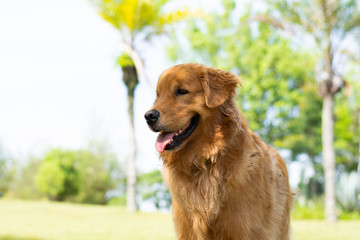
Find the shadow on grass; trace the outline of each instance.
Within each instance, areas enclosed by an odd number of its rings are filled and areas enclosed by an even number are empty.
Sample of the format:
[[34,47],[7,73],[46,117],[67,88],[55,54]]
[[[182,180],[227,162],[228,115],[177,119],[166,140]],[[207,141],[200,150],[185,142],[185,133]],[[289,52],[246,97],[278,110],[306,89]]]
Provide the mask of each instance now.
[[26,237],[10,236],[1,236],[0,234],[0,240],[44,240],[46,239],[42,239],[33,237]]

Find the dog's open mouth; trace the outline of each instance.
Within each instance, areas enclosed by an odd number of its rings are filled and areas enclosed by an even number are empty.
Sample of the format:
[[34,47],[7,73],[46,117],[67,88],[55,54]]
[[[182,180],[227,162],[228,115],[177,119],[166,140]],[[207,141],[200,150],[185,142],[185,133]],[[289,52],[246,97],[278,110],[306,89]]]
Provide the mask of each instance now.
[[196,128],[198,124],[199,120],[199,116],[200,115],[196,114],[185,127],[177,131],[173,132],[166,132],[162,131],[158,136],[155,145],[157,151],[161,153],[165,150],[170,150],[174,149],[182,144],[185,139],[191,135]]

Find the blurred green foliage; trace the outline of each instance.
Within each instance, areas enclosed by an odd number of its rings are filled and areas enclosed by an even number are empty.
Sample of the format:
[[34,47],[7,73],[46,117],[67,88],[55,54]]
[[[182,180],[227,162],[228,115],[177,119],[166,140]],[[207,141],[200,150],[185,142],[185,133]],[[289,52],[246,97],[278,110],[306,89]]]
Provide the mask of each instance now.
[[[335,118],[335,126],[334,130],[336,158],[338,169],[341,171],[345,171],[349,172],[357,170],[359,159],[360,161],[360,143],[359,145],[360,137],[360,82],[358,79],[360,75],[360,71],[358,69],[356,74],[348,74],[348,81],[349,87],[348,91],[344,91],[339,94],[336,99],[337,104],[336,104],[334,112]],[[356,71],[357,67],[353,70]]]
[[140,194],[142,195],[142,199],[145,200],[149,200],[154,204],[157,209],[169,209],[171,205],[171,196],[167,187],[165,186],[161,172],[158,170],[156,170],[140,175],[138,179]]
[[62,201],[71,196],[77,194],[79,186],[79,173],[75,165],[78,159],[76,155],[76,151],[56,149],[51,149],[45,156],[45,158],[41,160],[41,164],[36,175],[36,185],[42,193],[46,194],[49,198],[55,200]]
[[311,1],[307,0],[301,1],[292,1],[266,0],[268,7],[267,15],[263,14],[261,19],[257,16],[253,17],[274,26],[277,22],[277,27],[287,31],[294,31],[291,35],[293,40],[301,42],[316,59],[316,64],[317,74],[314,78],[313,85],[317,87],[322,94],[326,93],[324,84],[327,80],[325,72],[334,76],[339,76],[344,79],[339,82],[331,80],[333,87],[338,87],[338,92],[331,93],[336,95],[334,101],[336,103],[334,108],[335,122],[334,134],[335,138],[334,146],[336,154],[336,159],[338,170],[351,172],[356,169],[357,162],[356,159],[360,158],[359,154],[360,128],[359,84],[360,68],[359,62],[360,56],[359,51],[353,51],[360,46],[359,36],[360,16],[360,2],[355,0],[321,1],[322,0]]
[[39,190],[36,185],[35,180],[38,170],[41,164],[40,160],[35,158],[30,158],[27,163],[23,166],[17,166],[17,173],[14,179],[8,194],[11,197],[25,199],[39,199],[45,196]]
[[6,194],[10,187],[12,183],[15,173],[14,161],[5,153],[1,145],[0,146],[0,197]]
[[69,199],[76,202],[89,203],[106,204],[109,198],[106,194],[111,190],[117,189],[121,194],[125,192],[123,182],[125,176],[115,154],[109,150],[107,145],[94,142],[89,145],[88,149],[78,152],[78,161],[77,170],[79,174],[79,186],[77,195]]
[[123,195],[125,191],[124,188],[124,174],[120,166],[114,153],[109,150],[107,145],[102,143],[93,142],[85,149],[74,150],[60,149],[52,149],[47,152],[43,158],[30,160],[26,165],[19,169],[19,173],[11,186],[9,196],[14,197],[28,199],[36,199],[46,197],[51,200],[62,201],[67,201],[83,203],[104,204],[113,196],[107,196],[111,191],[115,191],[117,195]]

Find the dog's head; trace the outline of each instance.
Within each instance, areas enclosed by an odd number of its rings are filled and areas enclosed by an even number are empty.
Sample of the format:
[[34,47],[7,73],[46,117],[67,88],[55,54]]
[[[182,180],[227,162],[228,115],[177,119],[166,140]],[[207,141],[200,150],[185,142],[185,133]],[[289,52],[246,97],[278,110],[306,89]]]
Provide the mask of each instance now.
[[236,85],[242,83],[236,75],[226,71],[211,68],[198,64],[181,64],[170,68],[161,74],[157,86],[157,97],[153,106],[150,110],[145,113],[145,118],[151,130],[156,132],[160,132],[156,142],[156,150],[161,153],[165,150],[177,151],[181,149],[192,139],[202,141],[198,136],[202,136],[206,128],[201,126],[204,122],[209,121],[213,111],[224,103],[236,89]]

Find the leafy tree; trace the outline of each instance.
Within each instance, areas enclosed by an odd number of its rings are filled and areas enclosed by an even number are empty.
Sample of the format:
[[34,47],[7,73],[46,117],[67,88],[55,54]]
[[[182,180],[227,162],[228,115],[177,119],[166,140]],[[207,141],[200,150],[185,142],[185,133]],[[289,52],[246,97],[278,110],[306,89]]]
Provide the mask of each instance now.
[[[144,64],[141,58],[140,52],[137,47],[140,44],[149,41],[155,36],[165,33],[168,26],[183,19],[190,13],[186,10],[177,10],[167,13],[163,10],[168,0],[98,0],[97,3],[101,16],[113,26],[118,29],[121,36],[121,41],[124,53],[120,58],[119,62],[123,72],[123,80],[128,89],[128,103],[130,126],[130,137],[128,162],[127,171],[127,209],[130,211],[137,211],[135,195],[136,191],[136,173],[134,160],[136,156],[136,144],[134,136],[133,107],[134,91],[141,77],[145,78]],[[128,57],[131,61],[126,60]]]
[[53,149],[48,152],[43,160],[41,165],[36,176],[36,183],[39,190],[54,200],[63,201],[67,198],[76,194],[77,194],[79,187],[79,174],[76,168],[76,152],[74,151],[57,149]]
[[123,177],[123,173],[114,154],[109,150],[106,144],[95,142],[91,142],[87,150],[79,150],[77,153],[77,164],[76,164],[79,177],[78,192],[71,200],[83,203],[102,204],[106,204],[108,200],[107,193],[112,190],[117,188],[120,181]]
[[51,149],[41,161],[36,176],[36,184],[40,191],[45,194],[51,199],[61,201],[69,201],[85,203],[101,204],[105,204],[108,199],[106,195],[109,191],[115,189],[119,181],[122,177],[122,172],[115,156],[108,148],[105,143],[91,142],[87,149],[73,150]]
[[335,95],[341,91],[343,87],[347,85],[344,76],[347,70],[344,66],[352,59],[359,57],[352,51],[359,43],[358,38],[360,22],[359,1],[355,0],[342,0],[290,1],[268,0],[270,13],[266,15],[254,15],[252,19],[267,23],[282,29],[288,30],[294,34],[294,39],[305,41],[310,38],[314,44],[314,49],[318,56],[318,73],[319,88],[322,98],[322,158],[325,174],[325,216],[328,221],[333,222],[337,220],[335,205],[335,159],[334,136],[334,105]]

